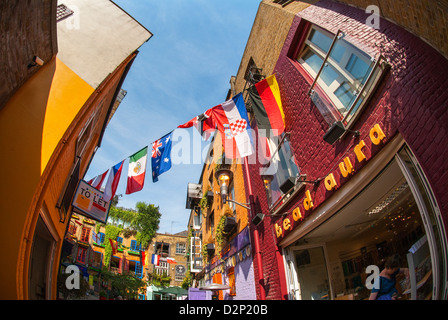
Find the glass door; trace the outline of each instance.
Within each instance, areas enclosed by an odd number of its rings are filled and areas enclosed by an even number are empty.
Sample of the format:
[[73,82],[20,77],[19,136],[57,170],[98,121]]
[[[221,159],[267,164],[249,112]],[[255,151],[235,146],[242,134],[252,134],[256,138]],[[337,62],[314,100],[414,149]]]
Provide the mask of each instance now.
[[307,300],[329,300],[331,297],[331,290],[325,255],[325,250],[324,246],[302,246],[290,248],[287,257],[290,293],[290,299]]

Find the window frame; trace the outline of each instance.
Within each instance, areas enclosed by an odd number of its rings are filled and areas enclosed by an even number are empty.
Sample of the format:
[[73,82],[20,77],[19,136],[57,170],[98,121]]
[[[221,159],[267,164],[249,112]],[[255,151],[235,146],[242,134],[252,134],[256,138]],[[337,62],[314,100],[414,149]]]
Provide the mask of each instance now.
[[[186,253],[186,243],[181,242],[177,242],[176,245],[176,250],[175,254],[180,255],[185,255]],[[183,245],[183,249],[179,247],[182,245]]]
[[89,241],[91,230],[92,229],[84,226],[83,226],[81,231],[80,240],[81,241],[86,243],[90,242]]
[[[80,246],[78,246],[76,258],[76,261],[82,264],[86,264],[87,252],[88,249],[84,247]],[[80,257],[80,252],[81,254],[81,260]]]
[[[340,30],[334,34],[313,23],[306,21],[305,26],[298,31],[301,36],[297,45],[288,55],[291,59],[297,62],[297,64],[311,84],[308,94],[330,127],[336,122],[341,122],[344,126],[345,130],[351,129],[374,94],[385,74],[390,67],[383,55],[379,55],[376,59],[352,43],[344,39],[345,33]],[[348,106],[344,106],[340,101],[333,93],[337,90],[335,84],[331,87],[325,84],[321,77],[324,67],[330,64],[339,74],[338,80],[353,78],[349,73],[343,65],[348,62],[355,52],[360,54],[355,57],[362,57],[366,65],[370,57],[370,63],[365,73],[362,81],[357,80],[349,84],[352,89],[357,83],[356,92],[352,97]],[[331,45],[326,52],[310,40],[314,30],[332,39]],[[303,58],[310,50],[323,60],[317,73]],[[339,63],[331,57],[333,49],[336,43],[346,49]],[[338,138],[340,139],[346,135],[347,131]],[[335,81],[339,83],[341,88],[343,82],[339,82]]]

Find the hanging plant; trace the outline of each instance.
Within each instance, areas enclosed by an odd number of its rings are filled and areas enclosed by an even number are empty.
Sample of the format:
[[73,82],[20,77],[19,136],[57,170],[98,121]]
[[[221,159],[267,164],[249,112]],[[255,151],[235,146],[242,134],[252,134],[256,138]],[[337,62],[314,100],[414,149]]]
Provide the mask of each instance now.
[[107,225],[105,228],[105,245],[104,264],[105,266],[109,266],[110,259],[112,255],[112,248],[108,239],[116,240],[116,239],[122,230],[121,228],[111,225]]
[[202,256],[204,264],[206,264],[208,260],[208,254],[207,247],[207,243],[203,243],[202,248]]
[[216,228],[216,233],[215,238],[219,247],[219,249],[221,249],[225,239],[227,235],[227,232],[224,231],[224,229],[226,221],[226,215],[223,215],[220,220]]
[[207,195],[208,195],[208,191],[211,191],[210,187],[203,195],[200,201],[199,202],[199,206],[204,210],[210,207],[210,204]]

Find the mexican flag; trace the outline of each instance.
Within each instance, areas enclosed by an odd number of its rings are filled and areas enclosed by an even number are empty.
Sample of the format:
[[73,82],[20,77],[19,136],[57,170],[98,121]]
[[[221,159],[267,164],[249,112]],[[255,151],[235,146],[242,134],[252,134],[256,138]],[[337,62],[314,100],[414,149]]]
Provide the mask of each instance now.
[[146,170],[147,156],[147,147],[145,147],[131,156],[130,155],[128,174],[127,183],[126,194],[130,194],[139,191],[143,188]]

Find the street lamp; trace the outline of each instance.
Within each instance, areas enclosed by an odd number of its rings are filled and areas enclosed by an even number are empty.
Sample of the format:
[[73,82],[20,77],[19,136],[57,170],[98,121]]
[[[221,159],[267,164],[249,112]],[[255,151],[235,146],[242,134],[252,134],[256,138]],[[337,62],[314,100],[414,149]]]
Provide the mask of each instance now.
[[228,188],[233,178],[233,172],[230,170],[225,168],[221,168],[217,170],[216,169],[215,176],[219,183],[220,187],[220,192],[223,203],[225,204],[228,196]]
[[221,168],[215,171],[215,177],[218,181],[220,186],[220,193],[222,200],[223,204],[224,204],[228,201],[234,203],[243,207],[249,210],[248,204],[243,204],[235,201],[231,199],[228,199],[228,191],[229,185],[230,185],[233,178],[233,172],[229,169],[223,168]]

